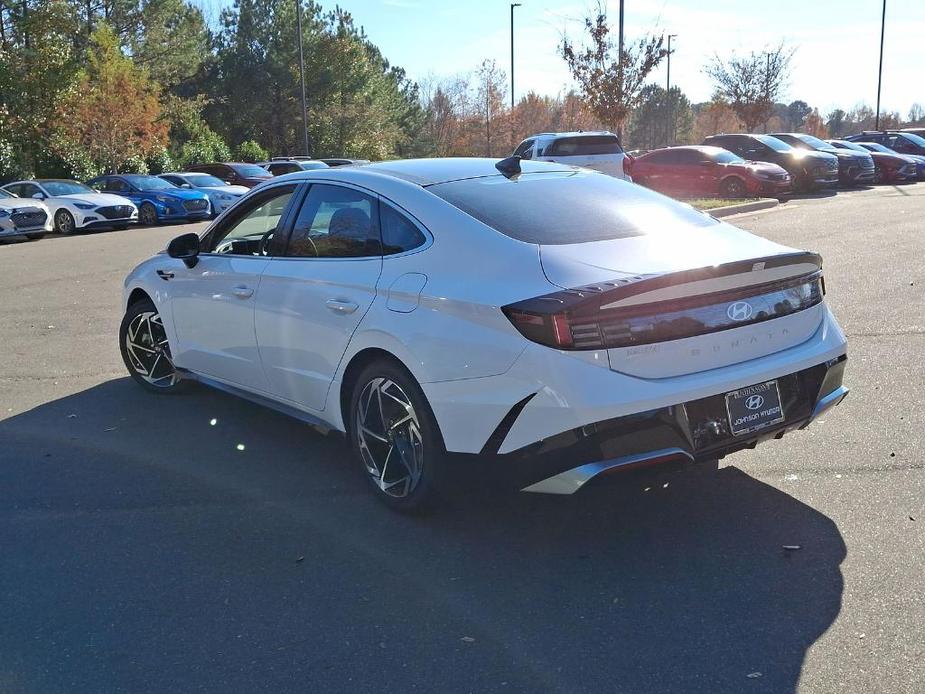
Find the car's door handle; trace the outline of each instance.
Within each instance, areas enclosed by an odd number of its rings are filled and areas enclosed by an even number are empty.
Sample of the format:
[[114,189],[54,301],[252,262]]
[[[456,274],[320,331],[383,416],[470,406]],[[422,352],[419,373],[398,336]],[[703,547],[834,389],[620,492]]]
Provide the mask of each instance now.
[[173,272],[166,271],[158,269],[156,273],[160,278],[166,281],[171,279],[175,276]]
[[242,285],[237,286],[233,287],[232,292],[236,297],[243,299],[249,298],[254,294],[254,290],[246,286]]
[[326,303],[327,308],[337,313],[344,314],[350,314],[356,311],[360,306],[356,303],[348,300],[331,298],[327,300]]

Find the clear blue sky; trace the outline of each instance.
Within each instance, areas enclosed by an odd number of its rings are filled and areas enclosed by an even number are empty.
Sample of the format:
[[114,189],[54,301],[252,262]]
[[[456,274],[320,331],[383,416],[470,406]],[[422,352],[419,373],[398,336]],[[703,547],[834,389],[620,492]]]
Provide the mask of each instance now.
[[[713,53],[759,51],[782,40],[796,49],[793,72],[784,100],[803,99],[824,113],[836,106],[847,109],[859,102],[875,105],[879,48],[881,0],[777,0],[772,3],[756,0],[626,0],[626,35],[628,39],[653,31],[677,34],[672,59],[672,83],[680,86],[693,102],[708,100],[712,89],[701,68]],[[509,21],[511,4],[506,0],[339,0],[393,64],[403,66],[414,80],[470,73],[484,58],[494,58],[507,73],[510,65]],[[522,6],[515,10],[515,85],[518,97],[530,89],[543,94],[555,94],[570,86],[569,74],[555,50],[563,33],[580,36],[582,16],[596,4],[591,0],[521,0]],[[904,116],[913,102],[925,103],[925,0],[887,0],[887,16],[882,109],[899,110]],[[606,5],[614,24],[617,18],[618,0],[607,0]],[[662,85],[666,81],[664,64],[650,78]],[[230,0],[199,0],[207,8],[230,4]],[[326,10],[335,4],[321,0]]]

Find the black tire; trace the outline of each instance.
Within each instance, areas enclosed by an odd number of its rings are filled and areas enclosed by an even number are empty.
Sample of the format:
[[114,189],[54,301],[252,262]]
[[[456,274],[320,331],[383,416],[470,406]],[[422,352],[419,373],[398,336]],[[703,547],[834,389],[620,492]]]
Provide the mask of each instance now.
[[139,208],[139,213],[138,222],[140,226],[153,226],[159,223],[157,211],[154,205],[148,202],[144,202]]
[[182,379],[173,366],[170,349],[157,308],[150,299],[144,299],[131,304],[127,309],[120,326],[119,335],[120,352],[130,376],[147,391],[162,394],[171,394],[180,392],[188,386],[188,382]]
[[722,196],[726,198],[737,199],[741,199],[747,197],[747,187],[742,179],[733,176],[726,179],[721,183],[720,190]]
[[64,209],[59,209],[54,216],[54,229],[57,233],[66,234],[73,234],[76,230],[76,225],[73,217],[70,212]]
[[[345,416],[349,444],[364,476],[378,499],[394,510],[405,513],[420,513],[432,510],[439,500],[439,488],[445,464],[446,452],[436,420],[423,392],[411,374],[397,362],[385,358],[375,360],[364,368],[354,382]],[[399,401],[405,400],[412,406],[410,412]],[[410,417],[406,425],[400,423]],[[373,395],[378,387],[379,395]],[[381,399],[383,407],[377,405]]]
[[884,176],[882,168],[879,166],[875,167],[875,172],[873,182],[875,184],[880,184],[884,183]]

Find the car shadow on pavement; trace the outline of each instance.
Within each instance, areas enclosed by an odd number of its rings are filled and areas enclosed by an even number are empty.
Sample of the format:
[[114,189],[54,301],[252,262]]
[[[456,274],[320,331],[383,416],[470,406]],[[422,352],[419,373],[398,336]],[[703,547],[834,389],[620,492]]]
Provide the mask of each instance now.
[[371,497],[342,440],[321,436],[287,417],[201,387],[177,397],[148,395],[124,377],[0,420],[0,535],[4,569],[0,574],[0,674],[24,690],[141,691],[308,691],[727,692],[795,692],[806,652],[840,612],[845,545],[834,522],[819,511],[733,467],[685,470],[666,477],[614,479],[568,498],[471,490],[454,496],[441,511],[421,518],[393,514]]

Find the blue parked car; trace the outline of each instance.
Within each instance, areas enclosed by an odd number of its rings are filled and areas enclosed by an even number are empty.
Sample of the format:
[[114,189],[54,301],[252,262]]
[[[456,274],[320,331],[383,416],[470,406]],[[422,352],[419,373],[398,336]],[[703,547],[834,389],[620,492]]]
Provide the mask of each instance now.
[[206,219],[212,214],[209,200],[205,193],[199,191],[180,188],[169,182],[155,176],[136,174],[103,175],[88,181],[88,185],[101,192],[114,193],[128,198],[138,207],[139,213],[138,219],[140,225],[154,225],[160,222],[173,221],[196,221]]
[[215,217],[229,207],[251,189],[245,186],[227,184],[223,181],[209,174],[197,172],[171,172],[158,175],[159,177],[181,188],[198,190],[206,194],[210,200],[212,216]]

